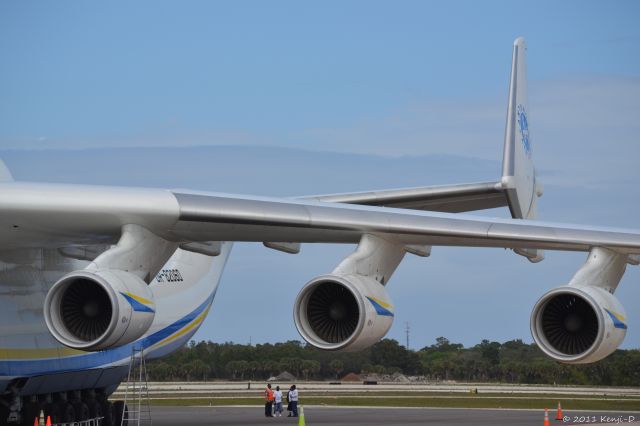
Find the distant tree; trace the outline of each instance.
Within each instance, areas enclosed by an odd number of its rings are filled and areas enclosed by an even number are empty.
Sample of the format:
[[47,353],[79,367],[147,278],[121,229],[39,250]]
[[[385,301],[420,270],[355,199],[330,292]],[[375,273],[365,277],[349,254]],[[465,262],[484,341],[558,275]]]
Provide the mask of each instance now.
[[231,379],[235,380],[238,377],[239,373],[239,364],[238,366],[239,361],[235,360],[227,363],[225,367],[226,371],[231,375]]
[[149,364],[148,369],[148,376],[150,381],[160,381],[171,380],[171,376],[172,369],[170,365],[161,361],[157,361],[159,362],[154,362]]
[[248,369],[248,362],[244,360],[233,360],[226,364],[225,368],[231,375],[234,380],[239,378],[240,380],[244,380],[244,376]]
[[478,345],[481,352],[482,358],[484,359],[492,365],[497,365],[500,361],[500,351],[501,345],[497,342],[490,342],[485,339]]
[[344,368],[344,364],[341,360],[335,359],[328,364],[331,369],[335,374],[335,378],[338,379],[340,374],[343,370]]
[[310,374],[315,374],[320,371],[320,364],[318,361],[314,360],[303,360],[302,363],[302,371],[305,377],[305,380],[308,380]]
[[187,369],[186,370],[196,379],[206,381],[208,375],[211,369],[205,362],[200,359],[196,359],[186,365]]
[[368,373],[390,373],[401,371],[407,374],[423,374],[431,380],[455,380],[539,384],[637,386],[640,381],[640,350],[617,350],[610,356],[593,364],[583,365],[569,365],[556,362],[546,357],[536,345],[524,343],[520,340],[512,340],[502,344],[485,340],[470,348],[464,348],[462,344],[451,343],[446,337],[438,337],[435,343],[416,352],[407,349],[394,340],[384,339],[368,349],[349,354],[322,351],[298,341],[250,346],[229,342],[221,343],[192,341],[169,356],[148,362],[149,376],[154,380],[206,380],[211,377],[238,380],[244,380],[247,375],[255,379],[277,375],[285,369],[299,378],[302,374],[306,380],[313,377],[338,378],[345,371]]
[[279,361],[282,365],[288,372],[293,374],[298,377],[302,368],[302,364],[303,360],[299,358],[295,357],[287,357],[289,358],[284,358]]
[[250,377],[253,381],[255,379],[256,375],[262,368],[260,362],[253,360],[254,361],[249,361],[247,366]]
[[280,362],[272,360],[266,360],[263,366],[263,371],[267,377],[268,378],[274,376],[276,376],[281,373],[282,365]]

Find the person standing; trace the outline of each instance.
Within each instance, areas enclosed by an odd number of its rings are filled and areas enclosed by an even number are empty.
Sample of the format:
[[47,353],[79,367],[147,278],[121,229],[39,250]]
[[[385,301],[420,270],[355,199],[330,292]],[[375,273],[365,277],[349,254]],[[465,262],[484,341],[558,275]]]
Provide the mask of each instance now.
[[293,386],[291,386],[288,391],[287,394],[287,399],[288,403],[287,407],[288,415],[287,417],[291,417],[292,415],[292,407],[290,393],[293,388]]
[[265,390],[264,394],[265,402],[265,417],[273,417],[272,411],[272,407],[274,398],[274,396],[273,392],[271,388],[271,384],[268,384],[266,389]]
[[289,400],[291,403],[291,408],[293,413],[293,417],[298,417],[298,411],[297,407],[298,403],[298,391],[296,387],[296,385],[292,385],[292,387],[290,391],[289,392]]
[[281,416],[282,414],[282,393],[279,386],[277,386],[275,391],[274,394],[274,401],[275,403],[274,416]]

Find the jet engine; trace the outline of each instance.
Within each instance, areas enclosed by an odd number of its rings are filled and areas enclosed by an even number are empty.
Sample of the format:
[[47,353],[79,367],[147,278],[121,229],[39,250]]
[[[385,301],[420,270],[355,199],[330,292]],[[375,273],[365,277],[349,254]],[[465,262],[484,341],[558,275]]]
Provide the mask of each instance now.
[[576,287],[564,286],[549,291],[537,302],[532,312],[530,325],[533,337],[539,347],[550,357],[561,362],[574,364],[595,362],[604,358],[613,352],[623,341],[627,328],[624,309],[618,300],[609,292],[599,287],[593,286]]
[[94,351],[117,347],[132,342],[144,334],[152,324],[155,314],[153,295],[144,281],[136,275],[124,271],[107,269],[95,271],[80,270],[69,273],[54,284],[46,296],[44,307],[44,315],[47,326],[52,335],[61,343],[71,348],[89,351]]
[[359,275],[339,275],[334,274],[319,276],[308,282],[302,289],[296,299],[294,307],[294,318],[297,329],[303,338],[310,344],[321,349],[330,350],[359,351],[377,342],[387,333],[392,324],[394,316],[393,307],[384,286],[374,279]]

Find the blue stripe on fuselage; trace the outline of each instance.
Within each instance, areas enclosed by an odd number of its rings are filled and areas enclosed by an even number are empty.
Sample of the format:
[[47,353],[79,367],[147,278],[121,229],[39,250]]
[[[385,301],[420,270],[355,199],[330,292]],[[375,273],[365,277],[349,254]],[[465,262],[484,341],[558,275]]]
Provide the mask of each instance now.
[[84,354],[75,356],[34,360],[20,360],[0,361],[0,376],[28,376],[96,368],[130,358],[133,346],[147,348],[163,340],[187,325],[205,310],[212,302],[215,295],[215,290],[207,300],[190,313],[168,326],[142,339],[117,348],[96,352],[88,352]]

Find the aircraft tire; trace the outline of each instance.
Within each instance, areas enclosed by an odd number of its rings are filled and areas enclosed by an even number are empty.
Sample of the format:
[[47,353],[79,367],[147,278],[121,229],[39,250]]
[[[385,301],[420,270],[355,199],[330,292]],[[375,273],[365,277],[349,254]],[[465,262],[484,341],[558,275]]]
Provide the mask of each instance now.
[[115,419],[114,426],[128,426],[128,408],[122,400],[114,402],[114,407]]
[[104,400],[99,402],[101,408],[103,419],[100,426],[120,426],[119,424],[117,425],[114,422],[114,408],[113,404],[109,401]]
[[59,414],[61,423],[70,423],[75,421],[75,411],[73,405],[66,401],[61,401],[58,405]]
[[40,410],[40,405],[34,402],[30,402],[25,404],[23,408],[23,412],[22,425],[27,426],[33,426],[34,420],[39,416]]
[[77,402],[73,404],[73,405],[75,412],[75,419],[74,421],[78,422],[88,420],[89,418],[89,408],[86,403],[82,402]]
[[86,405],[88,406],[89,414],[89,419],[93,419],[104,416],[102,408],[102,405],[96,399],[86,400]]
[[45,421],[47,417],[51,417],[51,422],[54,424],[59,423],[61,422],[61,418],[58,404],[50,403],[48,403],[44,405],[44,409]]
[[6,407],[1,403],[0,404],[0,426],[8,425],[7,424],[7,419],[9,415],[9,409]]

